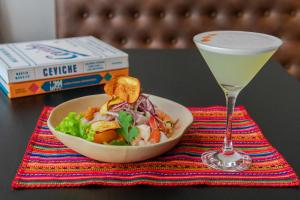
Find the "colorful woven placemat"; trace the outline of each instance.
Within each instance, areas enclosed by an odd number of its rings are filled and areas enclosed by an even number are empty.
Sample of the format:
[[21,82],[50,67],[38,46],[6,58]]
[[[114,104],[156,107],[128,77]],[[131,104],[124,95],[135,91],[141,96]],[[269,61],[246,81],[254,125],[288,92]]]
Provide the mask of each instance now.
[[204,185],[223,186],[265,186],[280,187],[299,186],[298,177],[290,166],[274,147],[266,140],[258,126],[249,116],[243,107],[237,107],[234,115],[233,132],[234,143],[235,147],[251,155],[253,161],[253,165],[249,170],[241,172],[225,172],[209,169],[202,163],[200,157],[203,152],[212,148],[221,147],[223,142],[224,130],[225,111],[224,107],[214,106],[215,107],[197,108],[190,108],[194,116],[194,123],[187,133],[185,133],[181,141],[174,149],[159,157],[144,162],[125,164],[117,164],[97,162],[81,155],[66,147],[55,138],[48,129],[46,122],[52,107],[45,107],[39,119],[35,130],[31,138],[23,160],[12,184],[12,188],[35,188],[58,187],[71,187],[91,185],[124,186],[140,185],[169,186]]

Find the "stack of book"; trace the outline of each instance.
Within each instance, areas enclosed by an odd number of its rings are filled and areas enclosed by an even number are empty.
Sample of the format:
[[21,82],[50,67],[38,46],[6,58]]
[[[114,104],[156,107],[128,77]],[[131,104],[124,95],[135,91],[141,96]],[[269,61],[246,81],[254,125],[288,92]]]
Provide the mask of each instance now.
[[7,44],[0,45],[0,87],[9,98],[13,98],[32,95],[45,93],[94,85],[98,85],[106,82],[115,76],[128,75],[128,55],[125,53],[91,36],[42,41]]

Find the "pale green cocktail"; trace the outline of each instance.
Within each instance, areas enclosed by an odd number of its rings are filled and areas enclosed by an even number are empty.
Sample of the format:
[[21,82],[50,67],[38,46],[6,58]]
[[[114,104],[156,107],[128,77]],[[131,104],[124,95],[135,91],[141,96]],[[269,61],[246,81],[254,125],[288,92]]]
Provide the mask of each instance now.
[[280,39],[269,35],[258,33],[238,31],[215,31],[198,34],[194,37],[194,41],[200,52],[205,60],[218,83],[225,93],[227,105],[227,111],[225,135],[223,148],[219,150],[205,152],[202,156],[202,161],[210,166],[210,167],[226,171],[239,171],[247,169],[251,166],[251,158],[246,154],[233,148],[232,141],[232,133],[231,128],[232,124],[231,120],[236,100],[239,93],[253,78],[279,47],[282,43]]
[[240,90],[249,83],[270,57],[273,55],[274,51],[259,54],[255,55],[230,55],[215,53],[200,49],[201,54],[205,59],[211,71],[219,84],[223,89],[230,90]]

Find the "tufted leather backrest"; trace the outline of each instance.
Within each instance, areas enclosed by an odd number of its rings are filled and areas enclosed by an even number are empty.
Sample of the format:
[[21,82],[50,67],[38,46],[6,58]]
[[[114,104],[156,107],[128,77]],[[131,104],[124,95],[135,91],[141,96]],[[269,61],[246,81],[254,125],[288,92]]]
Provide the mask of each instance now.
[[300,0],[56,0],[56,27],[58,37],[64,37],[86,35],[93,35],[119,48],[195,48],[191,38],[197,33],[212,30],[230,29],[231,30],[243,30],[267,33],[279,37],[284,41],[283,45],[276,55],[277,58],[289,73],[300,79]]

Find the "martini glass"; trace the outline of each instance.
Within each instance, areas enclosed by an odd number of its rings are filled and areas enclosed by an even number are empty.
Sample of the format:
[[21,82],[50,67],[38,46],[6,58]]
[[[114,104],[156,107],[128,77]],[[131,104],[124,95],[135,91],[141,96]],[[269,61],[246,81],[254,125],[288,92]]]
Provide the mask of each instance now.
[[202,154],[202,161],[212,168],[227,171],[240,171],[248,169],[251,165],[251,160],[250,156],[233,148],[232,137],[232,118],[237,97],[241,91],[253,78],[281,45],[282,41],[276,37],[260,33],[237,31],[214,31],[197,34],[193,39],[196,45],[206,62],[215,78],[225,94],[227,111],[226,118],[226,127],[225,131],[224,144],[221,149],[208,151]]

